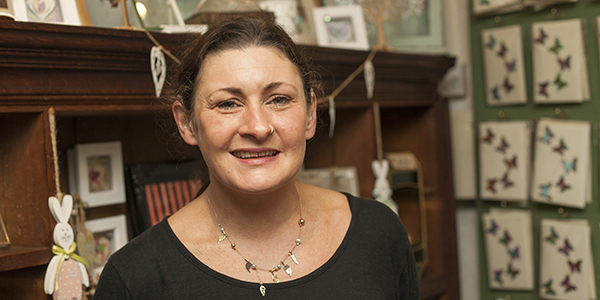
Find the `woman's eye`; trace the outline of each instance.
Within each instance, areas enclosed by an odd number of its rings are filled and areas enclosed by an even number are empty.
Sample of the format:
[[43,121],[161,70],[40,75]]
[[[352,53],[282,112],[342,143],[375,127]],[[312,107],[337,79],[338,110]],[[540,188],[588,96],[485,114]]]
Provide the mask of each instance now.
[[238,105],[235,101],[231,100],[225,100],[227,101],[223,101],[217,104],[217,107],[221,109],[232,109],[237,107]]
[[279,106],[279,105],[283,105],[286,104],[292,100],[288,97],[281,96],[277,96],[271,100],[272,103]]

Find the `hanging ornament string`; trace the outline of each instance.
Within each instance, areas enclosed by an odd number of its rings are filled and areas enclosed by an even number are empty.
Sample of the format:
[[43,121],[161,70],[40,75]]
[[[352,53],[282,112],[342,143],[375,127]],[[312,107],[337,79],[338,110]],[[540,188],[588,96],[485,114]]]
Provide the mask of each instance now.
[[373,106],[374,121],[375,131],[376,140],[377,158],[380,163],[383,159],[383,149],[382,142],[381,123],[379,102],[374,100]]
[[146,34],[149,38],[155,45],[157,47],[163,52],[166,54],[178,64],[180,65],[181,63],[181,61],[175,57],[172,53],[163,47],[152,35],[149,31],[143,28],[137,28],[133,27],[132,30],[141,31],[145,32]]
[[55,116],[55,112],[53,106],[49,110],[49,118],[50,130],[52,150],[53,154],[54,172],[56,191],[56,196],[59,201],[62,202],[63,194],[60,187],[59,167],[58,162],[57,139],[57,133]]

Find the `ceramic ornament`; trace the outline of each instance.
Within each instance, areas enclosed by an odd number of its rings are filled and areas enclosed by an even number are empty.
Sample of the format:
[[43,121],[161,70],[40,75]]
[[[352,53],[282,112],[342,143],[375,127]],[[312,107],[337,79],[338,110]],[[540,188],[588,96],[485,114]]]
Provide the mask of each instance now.
[[534,290],[533,240],[532,235],[531,211],[504,209],[506,210],[493,209],[488,213],[482,215],[483,227],[483,231],[485,236],[487,264],[487,275],[490,289],[509,290]]
[[591,173],[589,169],[590,157],[590,123],[585,121],[540,119],[537,125],[535,141],[535,152],[534,167],[531,191],[531,197],[534,201],[563,206],[579,208],[584,208],[589,196],[590,182],[589,177]]
[[522,28],[518,25],[504,27],[484,30],[481,33],[486,85],[486,96],[488,105],[501,105],[522,104],[527,102],[526,84],[523,60],[523,51],[521,29]]
[[590,99],[589,85],[583,35],[582,31],[583,25],[582,19],[572,19],[568,20],[532,23],[533,79],[534,102],[539,103],[559,103],[582,102]]
[[51,213],[57,223],[54,229],[53,237],[55,244],[52,251],[55,254],[48,265],[44,280],[44,290],[46,294],[53,295],[53,299],[82,299],[82,284],[87,287],[89,286],[89,279],[86,267],[89,266],[86,260],[74,253],[76,249],[76,245],[74,241],[74,233],[72,228],[68,223],[71,216],[71,212],[73,207],[73,200],[71,195],[65,195],[61,204],[56,197],[50,197],[48,202]]
[[480,122],[479,127],[479,156],[480,174],[480,198],[485,200],[510,201],[522,202],[527,201],[529,193],[530,158],[531,130],[527,121],[504,121],[502,122]]
[[159,98],[163,87],[165,82],[166,74],[166,63],[164,55],[161,50],[157,46],[153,46],[151,50],[151,59],[150,57],[151,65],[151,71],[154,84],[156,97]]
[[560,220],[542,219],[540,233],[540,246],[541,250],[539,291],[541,299],[559,299],[572,300],[595,299],[595,294],[589,293],[595,290],[595,283],[593,279],[594,268],[592,258],[590,228],[587,220]]
[[507,13],[523,9],[524,5],[522,4],[522,0],[473,0],[473,12],[478,15]]

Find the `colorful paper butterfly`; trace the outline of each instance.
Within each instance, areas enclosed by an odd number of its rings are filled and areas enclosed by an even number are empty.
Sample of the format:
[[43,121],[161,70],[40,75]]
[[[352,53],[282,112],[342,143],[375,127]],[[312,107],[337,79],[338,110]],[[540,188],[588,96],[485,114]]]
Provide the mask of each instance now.
[[567,256],[569,256],[570,252],[574,250],[570,243],[569,244],[568,238],[565,238],[564,241],[564,245],[557,250]]
[[512,250],[508,249],[508,252],[511,258],[511,260],[520,258],[520,251],[518,246],[517,246]]
[[508,172],[506,172],[502,178],[501,180],[503,185],[505,189],[510,187],[514,186],[514,182],[509,180],[508,177]]
[[567,293],[571,291],[575,291],[577,288],[576,286],[571,284],[570,281],[569,275],[566,275],[565,279],[561,282],[561,285],[565,287],[565,293]]
[[556,78],[554,82],[554,85],[556,85],[558,90],[560,90],[565,87],[568,86],[568,83],[562,80],[561,77],[561,73],[558,73]]
[[576,168],[577,158],[574,158],[571,162],[564,160],[562,160],[562,163],[565,169],[565,171],[567,174],[571,171],[575,172],[576,170]]
[[552,198],[551,197],[549,193],[549,188],[550,190],[551,184],[549,183],[545,185],[540,185],[541,191],[541,195],[539,196],[547,198],[548,200]]
[[512,169],[517,167],[517,157],[515,154],[512,159],[505,159],[504,161],[506,165],[508,170]]
[[545,293],[546,294],[556,295],[556,293],[552,287],[553,279],[550,279],[545,283],[543,285],[546,290]]
[[488,179],[487,190],[492,191],[490,192],[496,193],[496,190],[495,185],[497,181],[497,179],[495,178],[493,179]]
[[487,44],[486,43],[486,47],[490,49],[491,51],[495,47],[496,41],[494,37],[492,36],[494,35],[490,35],[489,38],[489,40]]
[[512,238],[507,230],[505,230],[504,233],[504,237],[503,237],[499,240],[500,242],[501,243],[507,246],[512,240]]
[[498,229],[498,226],[494,219],[491,220],[491,225],[489,229],[487,229],[487,232],[493,234],[491,235],[495,235]]
[[514,85],[513,84],[509,82],[509,78],[507,77],[505,77],[503,84],[503,86],[507,93],[511,91],[514,87]]
[[534,40],[538,43],[544,44],[545,40],[548,36],[547,35],[541,27],[539,30],[540,36]]
[[558,38],[556,38],[555,41],[555,45],[549,48],[550,51],[558,55],[560,50],[563,48],[563,47]]
[[557,58],[559,65],[561,69],[562,70],[566,69],[564,68],[570,69],[570,62],[571,56],[568,56],[568,57],[563,60],[562,60],[559,58]]
[[499,283],[502,284],[503,284],[502,277],[503,270],[495,270],[494,273],[494,280]]
[[560,237],[557,232],[556,232],[554,227],[551,227],[551,232],[549,236],[545,237],[545,240],[555,245],[556,244],[556,240]]
[[511,62],[505,62],[505,67],[506,65],[507,72],[513,72],[515,69],[516,63],[516,59],[512,59],[514,60]]
[[581,273],[581,264],[582,260],[578,260],[577,262],[573,262],[570,260],[568,260],[568,264],[570,269],[571,274],[572,273],[576,272]]
[[545,132],[543,136],[541,138],[540,136],[540,141],[545,142],[543,143],[549,144],[552,137],[554,137],[554,135],[553,133],[547,125],[545,128]]
[[495,149],[498,151],[502,153],[505,153],[507,148],[509,147],[509,145],[503,136],[501,139],[501,144]]
[[538,85],[540,89],[538,93],[547,97],[548,99],[549,95],[547,91],[547,88],[549,84],[549,81],[547,81],[543,83],[539,83]]
[[509,262],[508,264],[507,275],[508,273],[511,277],[511,279],[513,279],[519,274],[519,270],[513,268],[512,263]]
[[561,192],[563,192],[567,190],[571,189],[571,185],[567,184],[564,180],[564,176],[561,176],[560,180],[558,181],[556,185],[559,187]]
[[553,151],[557,152],[562,155],[563,155],[565,150],[568,150],[568,147],[564,141],[563,137],[562,139],[561,137],[558,147],[553,148]]
[[502,42],[500,46],[500,50],[497,53],[497,54],[499,57],[503,57],[504,58],[506,53],[508,50],[503,42]]
[[493,139],[495,135],[490,128],[487,128],[486,132],[487,132],[485,137],[482,138],[483,141],[489,144],[491,144]]
[[492,88],[492,96],[494,100],[501,100],[501,98],[499,94],[499,86],[494,86],[496,87]]

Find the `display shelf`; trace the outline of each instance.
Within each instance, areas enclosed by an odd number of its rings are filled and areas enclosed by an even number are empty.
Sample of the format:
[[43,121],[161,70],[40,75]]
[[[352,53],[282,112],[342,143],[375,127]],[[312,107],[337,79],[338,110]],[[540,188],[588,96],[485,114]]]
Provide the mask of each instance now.
[[48,264],[53,255],[51,247],[29,247],[9,246],[0,248],[0,272],[42,265]]

